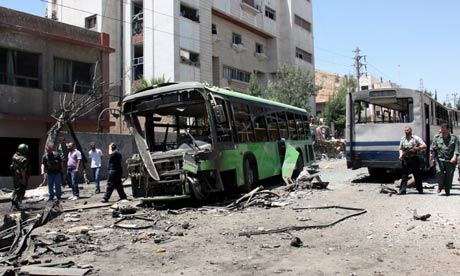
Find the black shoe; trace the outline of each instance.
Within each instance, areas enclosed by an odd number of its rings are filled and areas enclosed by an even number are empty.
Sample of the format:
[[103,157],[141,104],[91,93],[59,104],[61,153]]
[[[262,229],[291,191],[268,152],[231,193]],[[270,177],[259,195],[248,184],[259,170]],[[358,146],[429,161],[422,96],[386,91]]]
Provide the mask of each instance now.
[[419,195],[420,194],[424,194],[424,191],[422,190],[418,190]]
[[102,199],[101,200],[102,203],[107,203],[108,201],[108,200],[104,198]]
[[396,194],[401,195],[406,195],[406,191],[404,190],[405,191],[400,191]]
[[100,193],[100,189],[96,189],[95,192],[97,194],[99,194]]

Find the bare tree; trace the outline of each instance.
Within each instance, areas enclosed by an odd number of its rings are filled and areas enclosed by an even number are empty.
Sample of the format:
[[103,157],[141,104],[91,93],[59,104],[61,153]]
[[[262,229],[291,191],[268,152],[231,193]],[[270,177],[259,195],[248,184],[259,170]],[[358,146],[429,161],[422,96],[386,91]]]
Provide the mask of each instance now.
[[[67,125],[75,142],[75,144],[78,150],[83,151],[73,129],[72,123],[81,118],[84,117],[95,110],[103,104],[103,98],[104,96],[102,87],[104,84],[99,76],[97,78],[97,71],[98,63],[96,61],[91,87],[86,95],[76,95],[77,82],[74,83],[72,93],[69,99],[66,94],[60,95],[59,100],[59,110],[55,110],[51,116],[56,120],[56,121],[50,129],[47,134],[46,144],[55,144],[62,129]],[[83,153],[82,160],[82,165],[85,182],[90,183],[86,175],[86,158]],[[41,186],[46,182],[46,173],[45,176]]]

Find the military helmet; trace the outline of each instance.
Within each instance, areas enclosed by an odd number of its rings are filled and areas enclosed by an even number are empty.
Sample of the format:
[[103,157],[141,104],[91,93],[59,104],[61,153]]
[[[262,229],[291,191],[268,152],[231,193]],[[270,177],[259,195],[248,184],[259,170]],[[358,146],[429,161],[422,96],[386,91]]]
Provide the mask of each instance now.
[[24,154],[26,154],[28,150],[28,146],[25,144],[21,144],[17,147],[19,148],[17,149],[19,153]]

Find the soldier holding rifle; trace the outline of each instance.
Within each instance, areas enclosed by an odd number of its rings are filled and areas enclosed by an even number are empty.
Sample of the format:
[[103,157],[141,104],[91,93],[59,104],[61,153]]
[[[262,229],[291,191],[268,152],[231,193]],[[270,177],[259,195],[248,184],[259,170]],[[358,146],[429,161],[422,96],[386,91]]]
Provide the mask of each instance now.
[[414,177],[417,190],[419,193],[423,193],[423,188],[421,176],[420,161],[419,157],[417,153],[420,151],[425,150],[427,147],[423,140],[419,137],[412,134],[412,130],[410,126],[405,126],[405,135],[401,139],[399,149],[399,159],[401,160],[402,168],[402,176],[400,188],[398,194],[401,195],[407,194],[406,193],[408,178],[409,174],[412,173]]
[[435,161],[436,163],[436,173],[438,177],[438,187],[437,192],[440,193],[444,188],[446,197],[450,194],[450,190],[452,186],[453,176],[456,166],[457,162],[457,158],[459,154],[458,145],[458,139],[456,135],[451,135],[449,126],[445,122],[441,126],[440,133],[436,135],[433,139],[431,147],[433,153],[436,157]]

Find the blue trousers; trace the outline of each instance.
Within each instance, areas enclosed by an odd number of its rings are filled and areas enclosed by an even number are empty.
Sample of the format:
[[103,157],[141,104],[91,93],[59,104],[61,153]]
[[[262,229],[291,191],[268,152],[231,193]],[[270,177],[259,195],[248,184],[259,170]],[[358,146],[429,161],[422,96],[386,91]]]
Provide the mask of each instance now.
[[47,177],[48,179],[48,189],[49,199],[52,200],[55,195],[58,200],[62,199],[61,198],[62,193],[61,190],[61,174],[59,171],[58,173],[52,174],[53,173],[48,173]]
[[100,173],[101,167],[95,167],[97,168],[92,168],[93,178],[95,182],[96,186],[96,189],[99,190],[100,190]]
[[68,172],[69,178],[71,182],[70,184],[72,189],[73,196],[75,196],[79,197],[79,189],[77,181],[77,170],[76,172],[74,168],[68,168]]

